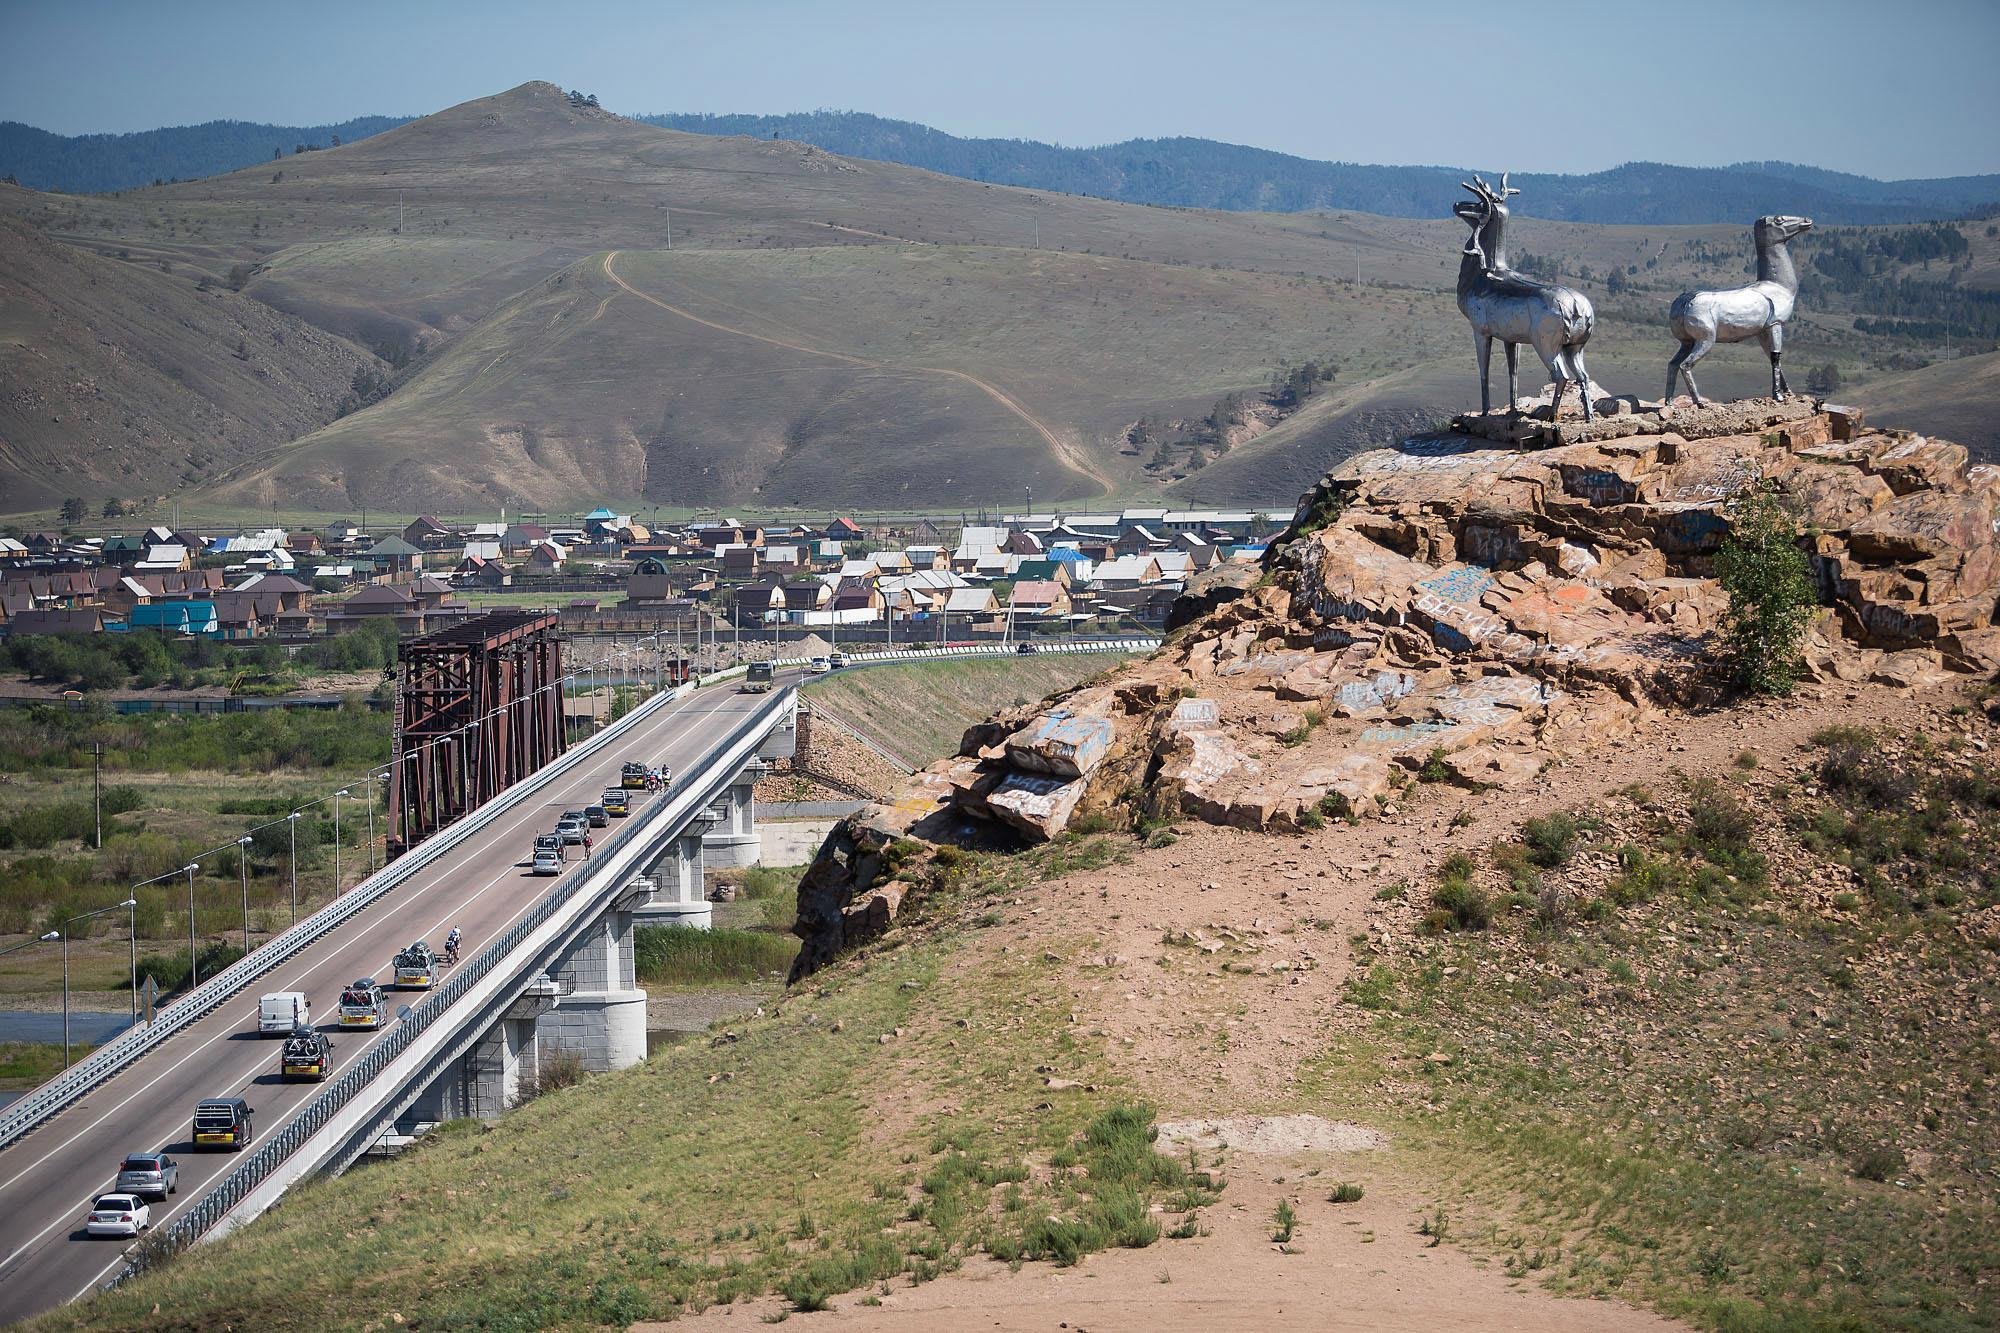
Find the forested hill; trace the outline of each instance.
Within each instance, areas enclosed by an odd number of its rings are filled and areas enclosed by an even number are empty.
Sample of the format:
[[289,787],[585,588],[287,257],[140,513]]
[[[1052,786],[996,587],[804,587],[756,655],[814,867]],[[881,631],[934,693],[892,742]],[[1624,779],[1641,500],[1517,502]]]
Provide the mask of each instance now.
[[[1101,147],[1069,148],[1021,140],[960,138],[922,125],[855,112],[823,111],[782,115],[659,114],[635,117],[648,124],[689,132],[797,140],[848,156],[899,163],[975,180],[1149,204],[1233,210],[1349,210],[1389,216],[1437,217],[1459,199],[1466,168],[1364,165],[1319,161],[1199,138],[1136,140]],[[1594,223],[1670,224],[1737,223],[1770,212],[1802,213],[1824,223],[1864,224],[1953,218],[2000,203],[2000,175],[1890,182],[1776,161],[1709,169],[1634,162],[1587,176],[1517,173],[1510,180],[1527,194],[1523,206],[1536,217]],[[226,121],[118,135],[60,136],[16,122],[0,122],[0,174],[31,188],[91,193],[196,178],[383,132],[410,118],[370,116],[335,125],[297,127]]]
[[[667,114],[639,117],[651,124],[684,131],[800,140],[843,155],[891,161],[988,182],[1085,194],[1128,202],[1235,210],[1350,210],[1389,216],[1434,217],[1449,212],[1469,168],[1365,165],[1320,161],[1204,139],[1135,140],[1095,148],[1067,148],[1020,140],[959,138],[922,125],[853,112],[821,111],[778,116]],[[1801,213],[1826,223],[1885,223],[1955,217],[2000,201],[2000,175],[1889,182],[1785,163],[1763,162],[1708,169],[1635,162],[1588,176],[1515,173],[1509,182],[1524,189],[1523,208],[1537,217],[1590,223],[1685,224],[1739,222],[1770,212]],[[1502,165],[1477,168],[1497,176]]]
[[298,127],[228,120],[124,134],[102,134],[66,137],[17,122],[0,122],[0,173],[29,188],[70,193],[104,192],[148,185],[162,181],[198,179],[284,156],[366,138],[408,122],[412,117],[363,116],[340,124]]

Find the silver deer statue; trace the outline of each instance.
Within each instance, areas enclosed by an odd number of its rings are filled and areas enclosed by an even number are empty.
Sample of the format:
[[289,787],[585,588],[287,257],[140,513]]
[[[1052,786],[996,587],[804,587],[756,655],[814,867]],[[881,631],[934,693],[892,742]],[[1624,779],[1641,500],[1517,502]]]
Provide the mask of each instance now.
[[1530,344],[1545,365],[1555,386],[1550,419],[1559,418],[1564,390],[1569,382],[1577,383],[1586,421],[1592,418],[1588,373],[1582,352],[1594,328],[1594,310],[1588,298],[1575,290],[1526,278],[1509,267],[1505,250],[1506,198],[1521,192],[1508,187],[1505,173],[1497,191],[1477,176],[1463,187],[1476,197],[1454,205],[1454,214],[1469,225],[1472,233],[1464,250],[1457,283],[1457,304],[1473,328],[1481,375],[1482,412],[1490,411],[1489,365],[1492,342],[1497,338],[1504,346],[1507,367],[1509,411],[1517,400],[1517,345]]
[[1679,376],[1684,375],[1694,404],[1703,405],[1692,370],[1717,342],[1735,343],[1756,338],[1770,358],[1773,397],[1783,402],[1790,392],[1781,368],[1784,327],[1794,312],[1798,280],[1788,247],[1790,240],[1813,227],[1812,219],[1784,215],[1759,217],[1753,228],[1757,257],[1757,281],[1748,286],[1724,290],[1684,292],[1673,301],[1669,313],[1670,327],[1682,346],[1670,361],[1665,402],[1671,405]]

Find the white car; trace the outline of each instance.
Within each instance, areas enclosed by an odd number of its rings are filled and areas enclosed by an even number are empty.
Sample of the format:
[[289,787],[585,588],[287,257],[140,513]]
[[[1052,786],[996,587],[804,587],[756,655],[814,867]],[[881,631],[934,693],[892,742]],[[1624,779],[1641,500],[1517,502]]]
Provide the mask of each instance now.
[[809,663],[809,672],[813,674],[825,674],[832,668],[829,659],[824,656],[814,656]]
[[146,1201],[134,1194],[106,1194],[97,1197],[86,1220],[86,1231],[89,1236],[135,1237],[151,1226],[150,1209]]
[[557,850],[546,848],[538,848],[534,854],[530,873],[538,876],[551,875],[560,875],[563,871],[563,858]]

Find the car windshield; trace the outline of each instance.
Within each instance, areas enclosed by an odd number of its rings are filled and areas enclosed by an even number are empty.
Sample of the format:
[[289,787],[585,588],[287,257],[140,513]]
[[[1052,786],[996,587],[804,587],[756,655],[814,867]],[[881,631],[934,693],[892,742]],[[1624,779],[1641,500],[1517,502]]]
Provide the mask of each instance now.
[[344,992],[341,999],[343,1005],[358,1007],[364,1007],[369,1005],[374,1001],[370,992],[366,990],[351,989]]
[[126,1159],[121,1170],[129,1172],[152,1172],[160,1169],[157,1158],[134,1156]]
[[131,1195],[109,1194],[96,1199],[92,1206],[95,1211],[129,1211],[134,1205],[134,1199]]

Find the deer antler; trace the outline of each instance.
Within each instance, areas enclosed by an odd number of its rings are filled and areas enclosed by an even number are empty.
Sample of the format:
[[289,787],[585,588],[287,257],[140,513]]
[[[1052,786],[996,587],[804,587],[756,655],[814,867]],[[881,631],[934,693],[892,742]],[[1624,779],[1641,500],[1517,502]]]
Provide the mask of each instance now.
[[1489,207],[1503,202],[1505,198],[1520,194],[1520,189],[1511,188],[1507,185],[1508,173],[1503,173],[1502,180],[1497,191],[1486,183],[1481,177],[1475,174],[1471,184],[1461,183],[1462,187],[1472,193]]

